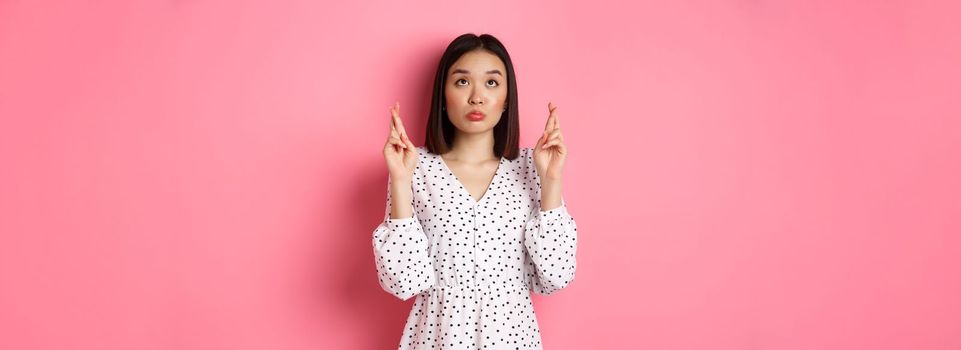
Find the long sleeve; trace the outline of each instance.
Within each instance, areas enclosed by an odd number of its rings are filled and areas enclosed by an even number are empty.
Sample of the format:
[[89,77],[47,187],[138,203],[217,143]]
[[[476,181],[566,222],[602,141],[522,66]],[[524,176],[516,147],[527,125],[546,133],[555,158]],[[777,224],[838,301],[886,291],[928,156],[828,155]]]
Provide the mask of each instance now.
[[530,182],[535,204],[529,219],[526,224],[524,236],[524,243],[533,273],[531,277],[531,290],[538,294],[549,295],[565,287],[574,279],[576,268],[577,230],[576,222],[567,210],[566,203],[562,197],[560,206],[548,211],[541,211],[540,202],[540,181],[533,164],[532,153],[528,152],[528,162],[527,177]]
[[429,246],[427,237],[415,213],[411,218],[390,219],[391,196],[390,189],[391,181],[388,177],[387,206],[383,222],[377,226],[373,233],[372,242],[376,267],[381,287],[402,300],[406,300],[432,287],[435,283],[435,274],[429,254]]

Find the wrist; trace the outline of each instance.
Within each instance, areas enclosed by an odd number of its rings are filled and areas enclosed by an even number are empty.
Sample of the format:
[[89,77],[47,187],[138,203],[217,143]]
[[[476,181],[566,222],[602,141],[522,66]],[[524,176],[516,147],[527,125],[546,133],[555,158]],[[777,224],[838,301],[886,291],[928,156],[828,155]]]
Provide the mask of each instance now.
[[562,194],[560,181],[552,181],[548,180],[541,184],[541,211],[548,211],[560,207]]
[[408,186],[412,184],[412,176],[406,175],[398,176],[390,175],[390,180],[392,185],[396,184],[403,185],[408,185]]
[[544,192],[557,191],[559,192],[562,186],[562,183],[560,179],[552,179],[548,178],[543,180],[541,183],[542,194]]

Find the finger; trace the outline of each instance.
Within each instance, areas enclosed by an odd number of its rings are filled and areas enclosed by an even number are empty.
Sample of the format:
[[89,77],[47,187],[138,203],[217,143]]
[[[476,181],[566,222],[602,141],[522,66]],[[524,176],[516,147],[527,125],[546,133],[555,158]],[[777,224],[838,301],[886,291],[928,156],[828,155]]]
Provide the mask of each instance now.
[[567,154],[567,151],[566,144],[561,141],[560,141],[555,144],[551,146],[556,150],[562,154]]
[[560,129],[556,129],[552,131],[544,134],[548,135],[546,137],[545,143],[552,140],[557,138],[560,137],[561,134]]
[[563,143],[563,135],[559,132],[552,132],[544,143],[546,147],[546,145],[556,144],[558,142]]
[[398,138],[396,137],[391,137],[388,142],[391,144],[396,145],[403,148],[406,148],[409,147]]
[[396,105],[392,105],[389,109],[390,117],[390,130],[392,131],[396,129],[395,124],[396,124],[396,120],[394,116],[395,114],[395,109]]
[[406,149],[405,148],[395,142],[387,142],[385,145],[385,151],[389,150],[391,152],[402,152]]
[[552,128],[555,129],[559,128],[558,108],[555,104],[551,110],[552,124]]
[[558,118],[559,113],[557,112],[557,108],[555,105],[553,113],[554,117],[554,127],[555,129],[559,129],[560,127],[559,120],[559,116]]
[[402,136],[406,135],[406,132],[402,122],[399,116],[395,116],[397,117],[394,117],[395,121],[395,131],[397,135]]
[[549,102],[548,107],[549,111],[549,115],[546,122],[545,127],[545,131],[549,131],[552,130],[552,119],[554,106],[553,106],[552,102]]
[[545,149],[556,146],[558,146],[563,144],[563,141],[559,139],[552,139],[554,140],[550,140],[543,145],[542,147]]
[[401,132],[401,130],[394,128],[392,130],[390,135],[393,137],[397,137],[398,139],[402,139],[402,137],[406,136],[406,134]]
[[560,128],[556,128],[548,132],[548,137],[549,139],[552,138],[561,133],[561,129]]
[[406,135],[406,131],[403,124],[402,120],[400,117],[400,111],[399,102],[398,102],[395,107],[393,114],[395,122],[395,127],[402,135]]
[[397,109],[397,105],[395,105],[390,108],[391,120],[391,129],[393,130],[397,130],[398,128],[399,112]]
[[545,128],[546,131],[550,131],[556,128],[557,113],[556,111],[557,107],[551,102],[548,106],[549,112],[550,113],[548,118],[546,127]]
[[406,146],[403,142],[400,137],[395,136],[391,136],[388,140],[389,142],[396,143]]
[[416,148],[412,142],[406,134],[404,134],[402,138],[402,139],[405,143],[406,146],[407,144],[407,148],[412,150]]
[[553,125],[554,107],[552,102],[549,102],[548,106],[549,114],[545,126],[545,131],[550,131],[553,129]]
[[548,139],[545,143],[546,144],[550,144],[558,142],[563,142],[563,140],[562,136],[558,135]]
[[386,147],[392,150],[393,151],[403,150],[404,148],[395,142],[393,141],[391,141],[386,144]]

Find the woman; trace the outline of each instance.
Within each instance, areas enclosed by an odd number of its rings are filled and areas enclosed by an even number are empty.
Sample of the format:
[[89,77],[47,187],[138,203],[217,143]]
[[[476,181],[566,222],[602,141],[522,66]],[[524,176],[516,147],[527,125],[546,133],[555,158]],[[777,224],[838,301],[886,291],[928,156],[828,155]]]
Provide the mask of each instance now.
[[556,106],[548,103],[549,115],[544,132],[533,148],[518,149],[519,134],[518,101],[513,65],[504,47],[494,36],[465,34],[452,41],[441,58],[436,76],[424,147],[416,147],[408,137],[399,114],[399,102],[391,107],[391,129],[383,152],[389,171],[387,205],[384,221],[374,230],[372,242],[381,287],[404,301],[417,295],[398,349],[461,349],[542,348],[540,333],[529,293],[548,295],[567,286],[575,278],[576,223],[568,213],[561,194],[562,169],[568,152],[559,128]]

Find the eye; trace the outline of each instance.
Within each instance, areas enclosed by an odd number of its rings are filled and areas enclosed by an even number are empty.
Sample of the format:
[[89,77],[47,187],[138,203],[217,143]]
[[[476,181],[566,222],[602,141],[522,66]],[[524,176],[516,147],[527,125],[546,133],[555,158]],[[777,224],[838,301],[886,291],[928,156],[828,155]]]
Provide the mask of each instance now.
[[[496,80],[492,79],[488,81],[488,86],[499,86],[499,82]],[[493,84],[493,85],[491,84],[492,82]]]
[[456,81],[455,80],[455,85],[461,85],[460,82],[463,81],[466,83],[467,82],[466,79],[461,78]]

